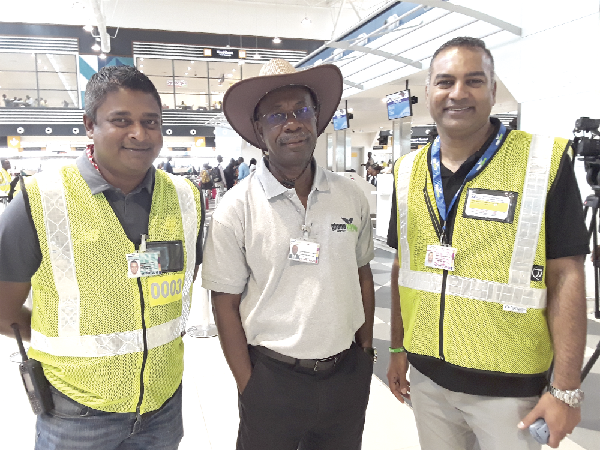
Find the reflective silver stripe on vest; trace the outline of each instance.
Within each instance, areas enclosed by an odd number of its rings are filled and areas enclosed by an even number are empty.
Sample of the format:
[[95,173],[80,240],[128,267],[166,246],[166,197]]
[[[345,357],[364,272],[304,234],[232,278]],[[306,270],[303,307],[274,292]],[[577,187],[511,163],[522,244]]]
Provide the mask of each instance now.
[[37,176],[37,183],[39,188],[44,216],[45,228],[53,274],[59,299],[58,316],[58,334],[62,337],[74,337],[80,335],[80,294],[75,271],[75,267],[69,220],[61,174],[52,170],[43,172]]
[[[449,274],[446,285],[446,294],[483,301],[510,305],[528,308],[541,309],[546,307],[546,289],[526,288],[507,284],[461,277]],[[441,293],[443,274],[400,269],[399,274],[399,285],[407,288],[439,294]]]
[[407,238],[408,202],[408,195],[411,178],[411,174],[415,158],[419,151],[414,151],[404,156],[400,164],[397,174],[397,205],[399,216],[399,221],[400,227],[399,234],[400,266],[406,269],[410,269],[410,251]]
[[[31,346],[36,350],[57,356],[78,357],[102,357],[120,355],[144,351],[142,329],[132,331],[100,335],[88,335],[73,337],[62,336],[58,337],[48,337],[32,329],[31,334]],[[167,322],[147,329],[148,350],[167,344],[180,336],[180,317]]]
[[[547,289],[530,288],[530,279],[545,207],[554,138],[533,135],[521,202],[521,206],[509,274],[509,284],[467,278],[448,274],[446,286],[446,294],[484,301],[537,309],[545,309],[547,302]],[[418,153],[414,151],[402,160],[398,173],[397,190],[397,201],[400,226],[399,243],[402,255],[402,261],[399,273],[399,286],[434,293],[441,293],[442,281],[442,274],[410,270],[410,259],[405,262],[405,251],[409,256],[407,235],[408,183],[400,178],[400,173],[410,177],[414,155],[408,168],[404,164],[409,155]]]
[[192,187],[183,176],[169,175],[171,180],[175,185],[178,197],[182,220],[187,258],[186,265],[186,269],[182,293],[182,318],[180,332],[184,332],[191,305],[191,296],[194,271],[196,263],[196,244],[198,233],[198,227],[197,208]]
[[520,212],[509,274],[509,284],[513,286],[529,287],[545,208],[554,139],[547,136],[532,135],[527,170],[524,183]]

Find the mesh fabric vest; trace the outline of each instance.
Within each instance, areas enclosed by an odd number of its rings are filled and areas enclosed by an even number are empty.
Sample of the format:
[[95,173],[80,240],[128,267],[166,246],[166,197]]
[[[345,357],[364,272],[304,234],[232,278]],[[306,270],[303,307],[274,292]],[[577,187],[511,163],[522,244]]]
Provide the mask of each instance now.
[[[427,159],[429,146],[404,157],[409,165],[402,174],[401,160],[395,165],[395,179],[399,206],[403,194],[406,206],[404,218],[398,208],[398,237],[406,236],[410,268],[403,264],[401,242],[398,247],[400,266],[399,288],[404,329],[404,345],[409,352],[443,359],[448,363],[465,368],[515,374],[540,374],[549,368],[553,355],[545,308],[546,292],[545,277],[540,281],[530,281],[532,265],[528,265],[522,273],[520,288],[512,284],[511,271],[522,253],[516,242],[520,217],[535,215],[534,201],[523,202],[532,136],[521,131],[512,131],[486,167],[474,178],[466,184],[455,207],[457,212],[451,238],[451,246],[457,248],[454,271],[444,276],[443,271],[425,266],[427,245],[437,245],[439,241],[427,208],[423,190],[427,179],[427,195],[437,215],[437,210]],[[463,217],[468,188],[516,192],[518,196],[513,223]],[[562,139],[547,140],[538,160],[547,163],[545,183],[538,189],[544,197],[538,208],[540,225],[535,238],[529,245],[533,265],[546,266],[545,243],[545,195],[554,181],[567,141]],[[518,307],[521,312],[507,311],[505,306]],[[520,236],[529,225],[523,220]],[[444,289],[444,303],[442,308],[441,295]]]
[[[31,212],[40,243],[42,263],[32,278],[33,297],[31,357],[41,362],[49,382],[72,399],[92,408],[110,412],[135,412],[140,400],[142,367],[146,350],[147,356],[143,370],[143,392],[140,413],[156,410],[171,397],[181,382],[183,367],[183,343],[180,337],[188,315],[196,242],[201,220],[200,192],[189,181],[156,171],[149,223],[148,241],[182,241],[184,249],[184,269],[180,272],[145,278],[128,278],[126,254],[136,252],[135,246],[128,238],[104,195],[93,195],[75,165],[61,168],[59,179],[57,174],[46,180],[62,180],[62,197],[51,201],[41,185],[44,179],[32,178],[27,187]],[[152,284],[160,286],[166,279],[170,285],[173,279],[180,279],[178,300],[152,306]],[[69,244],[72,259],[52,262],[51,253],[62,252],[69,254]],[[66,212],[69,221],[52,220],[56,215],[54,209]],[[56,236],[62,225],[67,235],[57,241]]]

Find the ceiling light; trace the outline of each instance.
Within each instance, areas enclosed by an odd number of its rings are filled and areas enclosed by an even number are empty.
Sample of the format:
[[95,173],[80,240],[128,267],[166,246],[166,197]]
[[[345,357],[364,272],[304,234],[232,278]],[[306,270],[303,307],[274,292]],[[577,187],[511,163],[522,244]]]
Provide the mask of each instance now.
[[89,25],[86,25],[82,28],[87,32],[92,32],[93,30],[93,26],[88,24]]
[[185,74],[187,75],[189,73],[186,72]]
[[240,66],[245,64],[245,61],[241,60],[239,62],[238,60],[238,65],[240,65]]
[[349,108],[348,107],[347,112],[352,113],[353,112],[353,108]]
[[188,70],[191,70],[191,67],[188,67]]
[[310,24],[312,23],[311,21],[306,15],[302,21],[301,20],[301,25],[306,26],[312,25]]
[[144,67],[143,64],[140,64],[139,67],[142,68]]
[[272,41],[273,43],[277,44],[281,43],[281,39],[278,37],[274,37]]
[[194,64],[194,61],[191,61],[191,64]]
[[257,53],[254,55],[254,59],[260,59],[260,55],[261,54]]
[[140,58],[139,57],[140,61],[144,61],[144,58]]
[[101,59],[106,59],[106,55],[105,53],[101,53],[98,57]]
[[90,48],[95,51],[100,51],[101,49],[100,45],[99,45],[96,43]]
[[227,74],[226,76],[229,78],[233,77],[232,76],[232,74]]
[[387,102],[387,98],[385,96],[383,99],[382,97],[382,102],[386,103]]
[[235,72],[236,70],[237,69],[232,69],[232,72]]

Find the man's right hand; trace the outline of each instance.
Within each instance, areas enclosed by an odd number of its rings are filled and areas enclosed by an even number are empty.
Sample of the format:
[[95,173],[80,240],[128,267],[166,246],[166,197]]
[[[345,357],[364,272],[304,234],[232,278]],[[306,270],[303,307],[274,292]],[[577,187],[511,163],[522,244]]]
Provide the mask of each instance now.
[[248,373],[244,373],[244,375],[240,377],[237,377],[240,379],[236,379],[236,383],[238,388],[238,392],[241,394],[239,395],[243,394],[243,393],[246,388],[251,376],[252,372],[250,370]]
[[408,382],[406,377],[408,368],[407,352],[402,352],[400,353],[390,353],[390,361],[387,374],[389,386],[392,392],[400,402],[404,403],[404,397],[410,400],[410,383]]

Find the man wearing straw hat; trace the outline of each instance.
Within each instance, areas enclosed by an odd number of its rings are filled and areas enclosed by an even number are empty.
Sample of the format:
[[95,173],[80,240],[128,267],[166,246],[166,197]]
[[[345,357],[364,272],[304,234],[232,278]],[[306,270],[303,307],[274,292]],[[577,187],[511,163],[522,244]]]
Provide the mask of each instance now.
[[337,66],[325,65],[298,72],[284,60],[272,60],[263,67],[259,76],[236,83],[225,95],[223,108],[230,125],[250,144],[262,149],[266,156],[255,171],[229,192],[213,215],[208,235],[202,275],[204,288],[212,290],[216,321],[223,350],[238,387],[240,418],[237,449],[283,450],[290,449],[347,450],[360,449],[375,352],[371,346],[374,315],[374,287],[369,263],[374,255],[368,200],[353,181],[327,171],[317,165],[313,157],[318,135],[324,131],[339,103],[342,91],[342,76]]

